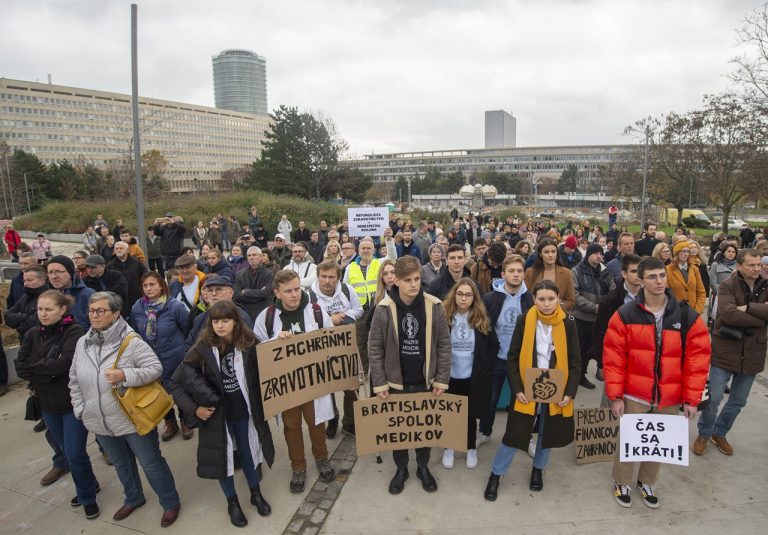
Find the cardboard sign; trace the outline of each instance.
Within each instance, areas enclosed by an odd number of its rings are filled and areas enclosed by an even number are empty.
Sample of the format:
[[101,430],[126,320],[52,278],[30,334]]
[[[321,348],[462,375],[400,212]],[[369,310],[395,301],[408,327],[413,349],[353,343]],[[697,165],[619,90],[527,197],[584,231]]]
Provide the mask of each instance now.
[[619,429],[619,421],[609,409],[592,408],[594,409],[576,409],[575,414],[575,430],[576,460],[577,464],[585,464],[597,462],[614,461],[618,459],[617,453]]
[[524,393],[528,401],[533,401],[539,403],[557,403],[561,402],[564,396],[565,382],[565,373],[561,370],[537,368],[525,368],[524,387]]
[[420,447],[440,447],[463,451],[467,451],[467,423],[468,397],[446,394],[435,396],[431,392],[409,394],[391,394],[385,401],[376,396],[369,399],[356,401],[354,405],[357,454],[360,456],[387,450],[409,449]]
[[620,421],[620,446],[619,453],[621,462],[651,461],[655,462],[688,466],[689,462],[689,446],[688,421],[683,415],[646,414],[625,414]]
[[383,235],[384,231],[389,225],[389,211],[387,207],[381,208],[349,208],[348,213],[349,237],[358,237],[369,236],[374,237]]
[[357,389],[360,383],[360,361],[358,354],[355,325],[351,324],[329,329],[324,329],[293,336],[287,339],[264,342],[256,346],[261,385],[260,390],[266,419],[284,411],[320,397],[340,390]]

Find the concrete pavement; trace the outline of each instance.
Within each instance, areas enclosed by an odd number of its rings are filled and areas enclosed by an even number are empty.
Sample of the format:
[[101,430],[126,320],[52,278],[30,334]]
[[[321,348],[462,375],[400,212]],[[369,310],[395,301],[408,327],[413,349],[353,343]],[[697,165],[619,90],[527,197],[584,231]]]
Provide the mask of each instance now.
[[[182,441],[180,436],[162,446],[182,498],[182,510],[178,522],[168,530],[159,527],[161,511],[153,491],[145,484],[147,504],[121,523],[110,519],[122,502],[122,490],[113,468],[105,464],[92,440],[88,449],[102,489],[97,498],[103,514],[96,520],[85,520],[81,508],[71,508],[68,501],[75,495],[70,475],[45,488],[38,482],[50,467],[50,451],[42,434],[33,433],[31,422],[22,421],[27,391],[20,384],[0,400],[0,467],[0,533],[58,534],[197,533],[237,533],[256,530],[260,533],[468,533],[481,530],[487,533],[579,533],[616,531],[654,533],[672,530],[675,534],[736,533],[765,533],[768,517],[766,446],[768,435],[768,379],[763,373],[755,383],[747,405],[728,437],[735,449],[734,457],[726,457],[711,446],[703,457],[692,455],[690,467],[663,466],[657,489],[662,504],[658,510],[646,509],[634,488],[632,509],[621,508],[614,502],[609,462],[576,466],[574,446],[554,451],[544,477],[544,491],[535,494],[527,489],[532,459],[520,451],[506,477],[502,479],[497,502],[491,503],[482,499],[490,463],[504,429],[505,414],[498,413],[492,442],[479,448],[480,465],[474,470],[465,469],[463,454],[457,454],[455,469],[445,470],[440,464],[441,451],[433,448],[431,468],[440,486],[435,494],[425,494],[415,476],[415,460],[411,460],[411,476],[402,495],[390,497],[386,488],[395,468],[389,453],[383,454],[384,464],[376,464],[374,455],[361,458],[354,464],[337,455],[337,470],[343,463],[352,469],[328,487],[342,488],[335,502],[330,501],[319,525],[296,522],[312,500],[317,472],[310,461],[307,489],[303,495],[289,494],[290,468],[282,432],[272,425],[278,455],[273,469],[264,469],[263,493],[274,509],[271,516],[263,520],[248,503],[248,489],[240,472],[236,473],[237,486],[250,525],[242,531],[230,525],[226,510],[226,502],[216,482],[197,478],[194,470],[197,439]],[[580,388],[576,407],[598,407],[600,390],[586,391]],[[332,451],[343,440],[341,435],[328,443]],[[691,442],[696,438],[695,424],[690,427]]]

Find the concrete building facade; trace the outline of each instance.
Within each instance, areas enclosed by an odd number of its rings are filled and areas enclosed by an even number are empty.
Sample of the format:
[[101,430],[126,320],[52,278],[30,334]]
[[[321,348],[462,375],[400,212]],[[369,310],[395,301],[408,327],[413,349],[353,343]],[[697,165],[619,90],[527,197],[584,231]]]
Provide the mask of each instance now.
[[[46,164],[65,159],[72,161],[81,159],[103,169],[124,166],[127,159],[132,158],[132,117],[130,95],[48,84],[0,78],[0,136],[13,150],[20,149],[36,155]],[[259,158],[262,140],[270,122],[269,116],[251,114],[170,101],[140,97],[139,102],[142,153],[158,149],[168,162],[165,177],[172,192],[221,190],[221,174],[228,169],[248,165]]]
[[485,149],[504,148],[512,148],[516,147],[516,119],[512,114],[502,110],[485,111]]
[[395,182],[400,177],[423,177],[431,167],[447,174],[461,171],[468,180],[483,171],[495,171],[503,173],[510,173],[534,186],[545,180],[556,180],[569,165],[576,165],[578,169],[579,192],[609,192],[609,186],[602,169],[621,158],[622,154],[634,146],[628,145],[608,145],[604,146],[573,146],[454,150],[380,154],[367,155],[360,159],[349,161],[348,165],[361,170],[372,176],[374,182]]
[[245,113],[268,115],[267,90],[266,59],[251,51],[236,49],[228,49],[213,57],[213,77],[215,100],[215,107]]

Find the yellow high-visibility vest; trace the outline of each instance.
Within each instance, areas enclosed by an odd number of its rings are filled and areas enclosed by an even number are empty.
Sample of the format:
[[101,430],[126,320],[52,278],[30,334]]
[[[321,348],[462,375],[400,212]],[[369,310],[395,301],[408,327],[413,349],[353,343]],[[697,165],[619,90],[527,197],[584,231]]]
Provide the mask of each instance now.
[[348,283],[353,287],[359,298],[360,302],[363,307],[368,307],[373,301],[375,297],[380,261],[379,259],[372,259],[364,278],[361,268],[357,262],[352,263],[346,268],[349,272]]

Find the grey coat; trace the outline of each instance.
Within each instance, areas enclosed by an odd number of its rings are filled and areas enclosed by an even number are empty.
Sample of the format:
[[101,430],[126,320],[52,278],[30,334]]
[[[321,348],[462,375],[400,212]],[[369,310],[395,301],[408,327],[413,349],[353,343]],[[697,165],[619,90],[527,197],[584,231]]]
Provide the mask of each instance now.
[[[97,332],[91,328],[77,343],[71,368],[69,385],[74,415],[83,422],[85,428],[98,435],[123,436],[135,433],[136,429],[124,413],[112,392],[112,387],[106,380],[105,371],[113,366],[120,345],[127,334],[134,331],[121,316],[114,324],[105,331]],[[121,357],[118,367],[125,373],[126,379],[124,383],[126,387],[143,386],[161,377],[162,366],[159,360],[147,343],[137,336],[131,341]]]

